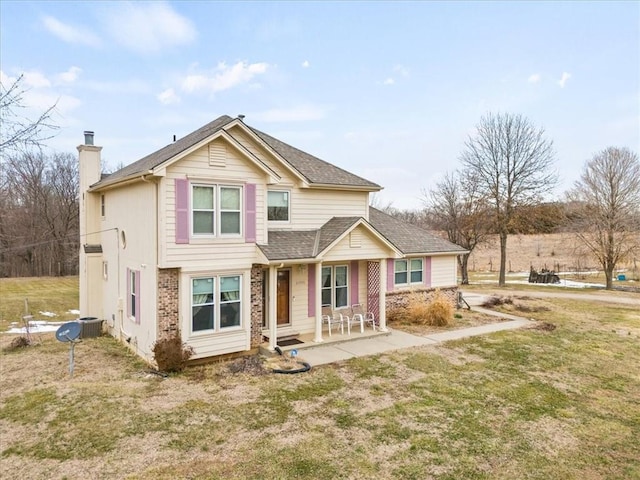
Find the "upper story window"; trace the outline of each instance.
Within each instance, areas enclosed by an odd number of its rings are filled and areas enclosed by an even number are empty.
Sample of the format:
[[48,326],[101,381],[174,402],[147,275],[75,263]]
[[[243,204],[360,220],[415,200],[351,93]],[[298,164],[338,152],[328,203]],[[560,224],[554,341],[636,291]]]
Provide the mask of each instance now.
[[192,185],[192,234],[196,236],[241,235],[241,187],[214,185]]
[[102,194],[100,196],[100,205],[101,217],[104,218],[106,213],[105,196],[106,195]]
[[270,190],[267,194],[267,209],[268,221],[283,222],[289,222],[290,218],[290,194],[288,191]]
[[395,261],[395,279],[394,281],[395,285],[405,285],[423,283],[423,258],[415,258],[413,259],[404,259]]

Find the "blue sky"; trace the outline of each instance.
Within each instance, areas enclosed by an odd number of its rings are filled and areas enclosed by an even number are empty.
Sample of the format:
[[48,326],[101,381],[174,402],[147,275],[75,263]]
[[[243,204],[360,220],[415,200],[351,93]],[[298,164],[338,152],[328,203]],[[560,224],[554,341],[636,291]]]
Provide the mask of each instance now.
[[74,152],[85,130],[93,130],[109,167],[130,163],[222,115],[246,115],[245,122],[299,148],[384,186],[377,202],[401,208],[421,208],[422,193],[459,165],[459,154],[481,117],[490,111],[522,114],[545,131],[555,145],[560,182],[558,196],[577,179],[587,158],[609,146],[624,146],[640,152],[640,2],[186,2],[34,2],[0,1],[0,67],[3,85],[24,73],[27,104],[37,110],[58,102],[55,120],[62,128],[49,145],[57,151]]

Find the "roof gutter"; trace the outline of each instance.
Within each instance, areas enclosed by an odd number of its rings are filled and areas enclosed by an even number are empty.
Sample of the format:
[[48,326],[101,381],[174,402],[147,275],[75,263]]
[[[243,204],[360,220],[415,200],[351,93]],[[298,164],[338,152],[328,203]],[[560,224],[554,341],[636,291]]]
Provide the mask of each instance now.
[[309,188],[340,190],[360,191],[365,192],[376,192],[381,191],[384,187],[379,186],[374,184],[370,186],[354,185],[340,185],[336,184],[314,183],[309,183]]
[[111,182],[108,181],[108,178],[93,185],[88,189],[88,192],[97,192],[102,190],[106,190],[129,184],[134,183],[138,181],[148,181],[146,177],[153,176],[153,170],[148,170],[145,172],[137,172],[122,178],[116,180]]

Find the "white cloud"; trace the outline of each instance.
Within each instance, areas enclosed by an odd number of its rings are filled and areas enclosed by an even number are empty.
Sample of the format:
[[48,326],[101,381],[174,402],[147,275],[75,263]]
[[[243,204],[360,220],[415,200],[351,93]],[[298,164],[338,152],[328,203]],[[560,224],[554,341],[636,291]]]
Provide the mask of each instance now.
[[392,78],[387,78],[381,83],[384,85],[393,85],[395,84],[395,80]]
[[169,88],[157,95],[158,100],[165,105],[176,104],[180,102],[180,98],[175,92],[173,88]]
[[315,120],[320,120],[326,117],[326,108],[313,105],[300,105],[289,108],[283,108],[271,109],[263,112],[252,114],[251,117],[263,122],[293,122]]
[[68,95],[58,95],[49,92],[32,90],[24,91],[23,97],[25,106],[39,111],[43,111],[55,105],[55,111],[61,114],[65,114],[77,108],[82,103],[78,98]]
[[185,91],[191,93],[201,90],[205,90],[214,93],[220,91],[227,90],[239,85],[249,83],[253,78],[266,72],[268,68],[268,64],[263,62],[250,64],[242,61],[230,66],[223,62],[219,63],[215,71],[210,74],[192,74],[188,75],[183,79],[181,87]]
[[394,66],[393,71],[399,74],[403,77],[409,77],[409,70],[405,67],[402,65],[399,64]]
[[152,92],[152,88],[145,82],[136,78],[122,81],[87,81],[83,82],[83,87],[93,91],[105,94],[148,94]]
[[64,84],[74,83],[78,78],[83,69],[75,66],[72,66],[65,72],[60,73],[56,75],[56,80],[60,83],[66,83]]
[[140,53],[160,53],[163,49],[175,46],[189,44],[196,38],[196,29],[191,21],[175,12],[171,6],[165,2],[155,3],[139,3],[127,2],[125,3],[116,3],[116,9],[107,13],[105,17],[105,23],[110,35],[120,44],[127,48]]
[[530,83],[539,83],[541,80],[541,75],[538,73],[534,73],[529,76],[527,81]]
[[58,38],[68,43],[79,44],[96,47],[102,45],[99,37],[87,29],[66,24],[51,16],[44,16],[42,20],[44,27],[52,34]]
[[564,88],[567,81],[571,78],[571,74],[567,72],[563,72],[559,81],[557,82],[560,87],[560,88]]
[[304,68],[308,68],[310,66],[310,62],[307,60],[306,60],[302,62],[302,67]]
[[41,73],[36,71],[29,72],[23,72],[23,84],[25,88],[43,88],[51,86],[51,82]]

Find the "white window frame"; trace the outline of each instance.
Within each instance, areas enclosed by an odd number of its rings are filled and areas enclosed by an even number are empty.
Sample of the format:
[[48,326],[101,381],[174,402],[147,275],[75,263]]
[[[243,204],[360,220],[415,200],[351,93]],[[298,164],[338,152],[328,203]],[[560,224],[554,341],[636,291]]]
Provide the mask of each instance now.
[[[399,259],[395,260],[394,265],[394,286],[401,286],[416,285],[424,283],[424,258],[420,257],[414,257],[412,258],[407,258]],[[397,282],[397,276],[399,273],[405,273],[407,280],[406,282]],[[412,274],[420,271],[420,281],[412,281]],[[420,261],[420,269],[412,269],[412,261]],[[406,266],[405,270],[398,271],[397,266],[400,262],[405,262]]]
[[[349,306],[349,291],[350,287],[349,265],[323,265],[321,269],[329,269],[330,271],[329,277],[330,287],[325,287],[323,283],[320,284],[321,291],[326,291],[331,290],[331,304],[325,304],[324,301],[322,306],[328,306],[334,309],[344,308]],[[337,278],[336,273],[336,268],[345,268],[346,275],[345,276],[345,285],[336,285]],[[337,306],[336,302],[337,298],[337,289],[346,289],[346,298],[345,296],[346,304]],[[322,292],[321,293],[321,299],[322,297]]]
[[137,322],[138,317],[139,313],[136,309],[136,300],[140,293],[141,292],[136,291],[136,283],[137,275],[139,275],[138,271],[131,269],[129,272],[129,293],[128,291],[129,299],[129,308],[128,315],[131,321]]
[[[244,209],[243,196],[244,192],[242,186],[229,184],[212,184],[199,182],[191,184],[190,193],[190,207],[189,211],[190,219],[190,236],[195,239],[202,238],[238,238],[243,236],[243,217]],[[213,208],[209,209],[195,209],[193,203],[195,188],[208,188],[213,190]],[[202,212],[210,212],[213,217],[213,232],[200,232],[196,233],[194,230],[195,226],[194,213],[199,211]],[[223,189],[230,189],[238,191],[239,209],[223,209],[221,199]],[[222,213],[238,213],[238,232],[226,233],[222,233]]]
[[[194,336],[225,332],[239,330],[243,329],[243,275],[238,273],[231,273],[229,274],[220,274],[216,275],[210,274],[194,275],[189,278],[189,332]],[[213,297],[212,302],[197,304],[193,304],[194,295],[193,290],[194,280],[207,280],[211,279],[213,283]],[[193,308],[199,306],[210,306],[213,308],[213,328],[207,329],[194,330]],[[221,290],[221,280],[227,278],[238,278],[238,296],[237,300],[223,300],[223,293]],[[221,313],[224,305],[237,304],[239,324],[225,327],[221,326],[222,318]]]
[[[266,203],[267,217],[268,222],[272,224],[289,224],[291,221],[291,194],[290,190],[276,189],[269,189],[267,192],[267,199]],[[287,220],[275,220],[269,219],[269,193],[281,193],[286,194],[287,210]]]

